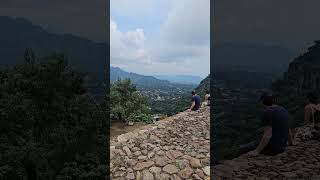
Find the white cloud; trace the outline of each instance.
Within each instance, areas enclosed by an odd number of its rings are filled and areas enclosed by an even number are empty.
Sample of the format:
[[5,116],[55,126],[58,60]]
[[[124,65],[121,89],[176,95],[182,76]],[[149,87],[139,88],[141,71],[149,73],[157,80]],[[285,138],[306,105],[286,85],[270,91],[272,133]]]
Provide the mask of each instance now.
[[[209,73],[210,69],[210,0],[176,0],[172,2],[172,7],[167,17],[161,30],[160,40],[156,46],[154,54],[156,55],[159,62],[167,63],[171,61],[177,62],[176,68],[189,74],[200,74],[204,76]],[[181,67],[189,67],[182,70]]]
[[126,32],[121,32],[118,27],[117,23],[113,20],[111,18],[110,23],[110,44],[111,64],[113,65],[122,66],[123,64],[132,63],[151,63],[151,55],[150,55],[148,50],[144,48],[144,43],[146,39],[144,33],[143,29],[138,28],[135,30],[130,31]]
[[[144,30],[139,28],[125,32],[121,32],[114,21],[111,20],[111,64],[115,66],[121,67],[128,71],[144,74],[152,75],[157,74],[191,74],[205,76],[209,74],[210,68],[210,0],[173,0],[168,16],[164,20],[157,38],[150,38],[154,41],[148,41],[149,38],[145,37]],[[131,11],[137,7],[131,3],[133,9],[127,8]],[[126,11],[124,7],[123,11]]]
[[141,30],[140,28],[133,31],[129,31],[124,34],[124,41],[125,41],[129,44],[135,46],[142,46],[146,39],[145,38],[144,32],[142,28]]
[[197,44],[209,43],[210,35],[210,0],[174,0],[172,4],[173,7],[171,11],[168,15],[162,30],[162,35],[164,39],[169,40],[176,43],[184,44],[188,44],[192,45]]
[[110,2],[111,10],[121,14],[121,15],[128,16],[141,16],[146,15],[152,13],[152,10],[155,4],[155,0],[111,0]]

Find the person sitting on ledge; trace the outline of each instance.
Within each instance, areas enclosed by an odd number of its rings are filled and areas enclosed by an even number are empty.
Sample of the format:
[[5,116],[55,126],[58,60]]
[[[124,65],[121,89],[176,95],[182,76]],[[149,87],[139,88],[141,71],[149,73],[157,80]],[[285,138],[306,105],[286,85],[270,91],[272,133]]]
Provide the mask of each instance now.
[[310,93],[307,96],[308,101],[309,99],[309,103],[305,106],[304,111],[304,120],[305,124],[312,124],[313,127],[318,130],[319,128],[320,130],[320,105],[318,101],[318,97],[316,93]]
[[207,89],[205,96],[204,105],[205,105],[209,106],[210,104],[210,93]]
[[256,156],[262,154],[272,156],[276,155],[280,153],[284,152],[287,145],[289,133],[289,116],[288,111],[284,108],[278,105],[274,105],[274,98],[272,94],[268,93],[263,93],[260,99],[262,103],[265,107],[262,117],[262,121],[264,128],[263,136],[259,143],[257,142],[251,143],[245,146],[240,149],[240,154],[246,153],[250,156]]
[[313,92],[307,95],[308,103],[305,107],[304,110],[304,126],[295,128],[294,131],[294,141],[293,141],[295,144],[311,140],[320,140],[320,106],[317,93]]
[[195,91],[192,91],[192,104],[190,108],[189,107],[188,111],[196,111],[200,108],[201,100],[199,96],[197,95]]

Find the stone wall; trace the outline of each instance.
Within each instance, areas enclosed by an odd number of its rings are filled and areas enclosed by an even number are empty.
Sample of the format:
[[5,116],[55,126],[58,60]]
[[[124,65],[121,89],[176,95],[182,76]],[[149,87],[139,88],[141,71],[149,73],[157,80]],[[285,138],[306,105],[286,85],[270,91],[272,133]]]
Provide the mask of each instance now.
[[212,178],[216,180],[226,179],[235,180],[247,179],[272,180],[274,179],[279,180],[307,180],[311,179],[316,180],[320,180],[320,141],[309,141],[307,142],[303,142],[295,146],[289,146],[285,152],[274,157],[266,156],[248,157],[247,155],[243,155],[239,157],[232,160],[228,160],[224,161],[220,164],[213,167],[212,172]]
[[176,115],[147,126],[142,129],[136,130],[132,132],[118,136],[112,140],[110,150],[110,160],[111,179],[130,179],[145,180],[162,179],[166,180],[193,179],[210,179],[210,120],[209,107],[203,107],[197,112],[183,112]]

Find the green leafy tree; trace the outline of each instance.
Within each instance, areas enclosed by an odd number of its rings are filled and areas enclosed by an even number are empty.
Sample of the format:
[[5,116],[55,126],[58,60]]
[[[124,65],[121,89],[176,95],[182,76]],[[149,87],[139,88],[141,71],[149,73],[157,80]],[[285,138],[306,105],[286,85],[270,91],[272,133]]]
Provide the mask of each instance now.
[[100,169],[106,169],[105,147],[103,142],[106,138],[105,133],[107,119],[99,104],[95,103],[84,86],[85,74],[74,71],[69,65],[65,56],[60,54],[56,54],[46,57],[37,57],[32,50],[27,50],[25,56],[25,62],[10,69],[4,69],[0,71],[0,155],[0,177],[8,179],[101,179],[105,177],[106,171],[102,172]]
[[148,107],[148,103],[146,98],[138,93],[136,86],[131,82],[131,80],[130,79],[126,79],[122,80],[119,79],[111,85],[110,97],[111,107],[111,115],[112,117],[124,122],[131,121],[138,121],[151,122],[150,111]]

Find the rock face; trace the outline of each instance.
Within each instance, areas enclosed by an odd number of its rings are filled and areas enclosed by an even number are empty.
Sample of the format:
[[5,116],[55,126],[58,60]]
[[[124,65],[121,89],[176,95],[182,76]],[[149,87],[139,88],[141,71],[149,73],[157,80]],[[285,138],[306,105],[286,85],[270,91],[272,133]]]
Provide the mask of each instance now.
[[266,156],[248,157],[247,155],[243,155],[237,158],[230,160],[225,161],[218,165],[211,167],[213,168],[211,176],[213,180],[214,179],[220,180],[221,179],[254,179],[258,177],[258,179],[272,180],[275,179],[279,180],[296,179],[320,179],[320,141],[310,141],[306,142],[302,142],[296,146],[289,146],[285,152],[276,156],[270,157],[271,156]]
[[210,125],[210,110],[207,106],[202,108],[197,112],[184,112],[147,126],[143,129],[137,130],[117,137],[111,142],[110,155],[111,179],[115,180],[126,179],[176,179],[210,179],[210,133],[209,129]]
[[[284,75],[283,80],[278,81],[273,85],[276,91],[290,91],[290,94],[299,95],[304,94],[310,91],[315,91],[320,92],[320,41],[315,41],[315,44],[309,48],[307,52],[296,58],[289,65],[288,71]],[[283,92],[281,93],[287,93]]]
[[210,73],[206,78],[202,80],[197,88],[195,89],[198,94],[200,94],[204,95],[206,90],[209,90],[210,88]]

